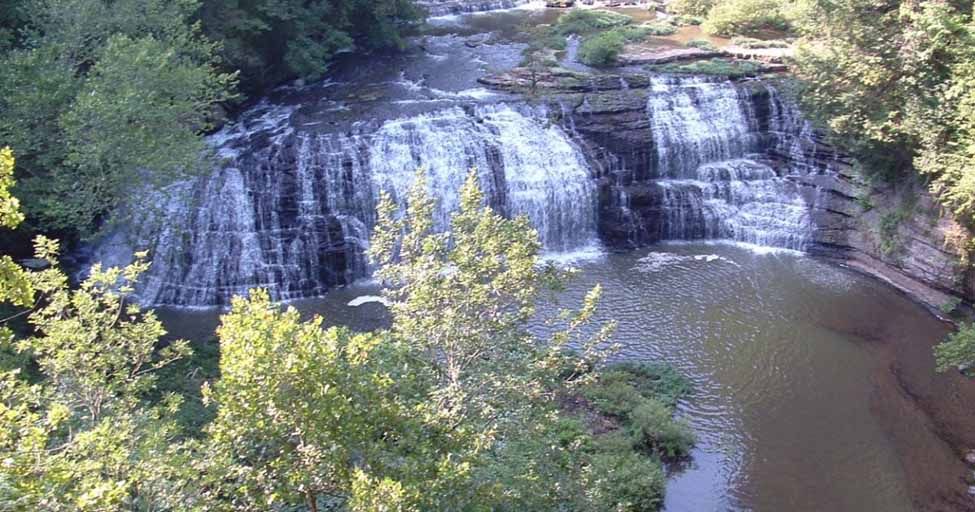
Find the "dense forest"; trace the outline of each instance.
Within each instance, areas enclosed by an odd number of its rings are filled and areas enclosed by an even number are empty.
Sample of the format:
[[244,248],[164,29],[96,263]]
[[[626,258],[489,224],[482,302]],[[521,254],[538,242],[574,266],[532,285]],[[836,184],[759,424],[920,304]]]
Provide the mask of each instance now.
[[[468,176],[447,233],[434,229],[434,205],[420,170],[401,216],[389,195],[383,195],[369,249],[391,318],[389,328],[363,333],[324,324],[274,303],[265,290],[235,299],[216,333],[218,345],[170,339],[153,311],[140,308],[132,297],[149,264],[146,253],[124,268],[93,267],[80,283],[61,265],[64,254],[124,219],[147,193],[210,170],[218,158],[204,138],[271,89],[292,80],[310,82],[327,77],[336,58],[402,51],[425,20],[425,11],[410,0],[4,0],[0,6],[0,168],[0,223],[4,227],[0,287],[4,316],[0,345],[0,510],[369,510],[658,510],[664,501],[665,465],[686,459],[695,443],[694,433],[674,412],[692,385],[670,366],[649,362],[611,364],[613,323],[596,321],[601,289],[594,288],[577,310],[566,310],[551,336],[539,336],[527,328],[541,299],[573,276],[541,261],[539,236],[525,218],[507,219],[488,207],[475,172]],[[530,37],[522,65],[537,73],[570,37],[581,37],[580,59],[596,67],[612,65],[626,42],[687,25],[758,48],[794,41],[789,82],[805,111],[836,146],[855,157],[857,168],[869,181],[923,184],[965,228],[975,228],[975,23],[972,2],[872,0],[674,0],[665,6],[673,21],[636,26],[612,13],[573,10]],[[968,326],[936,350],[940,370],[975,364],[975,328]],[[968,235],[958,242],[965,254],[975,249]]]

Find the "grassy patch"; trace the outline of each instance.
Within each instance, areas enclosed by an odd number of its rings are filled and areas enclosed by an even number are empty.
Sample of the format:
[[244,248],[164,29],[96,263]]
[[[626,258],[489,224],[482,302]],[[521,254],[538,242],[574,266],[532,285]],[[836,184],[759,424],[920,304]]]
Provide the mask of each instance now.
[[701,16],[688,15],[684,14],[681,14],[671,17],[672,23],[678,26],[694,26],[701,25],[705,20],[705,18]]
[[673,409],[678,399],[690,392],[690,383],[668,366],[660,365],[626,363],[611,367],[603,372],[599,381],[585,389],[585,396],[600,413],[617,419],[622,426],[621,431],[609,434],[616,437],[607,438],[607,442],[627,445],[658,458],[669,460],[677,459],[687,455],[694,443],[693,433],[685,422],[673,419]]
[[627,25],[632,22],[632,18],[625,15],[603,10],[586,10],[576,9],[563,14],[556,22],[554,30],[563,36],[572,34],[583,35],[616,27]]
[[747,61],[731,61],[723,59],[711,59],[709,60],[701,60],[688,63],[675,63],[653,66],[649,66],[649,70],[664,73],[696,74],[709,75],[726,76],[730,78],[738,78],[748,76],[754,76],[762,69],[762,65],[758,63]]
[[732,44],[739,47],[749,49],[780,49],[790,47],[790,45],[787,41],[779,40],[764,40],[748,37],[738,36],[740,37],[734,37],[731,41]]
[[654,22],[641,25],[641,26],[646,28],[648,35],[657,36],[662,36],[671,35],[677,32],[677,28],[674,24],[666,22]]
[[686,42],[686,46],[690,47],[708,51],[714,51],[717,49],[714,44],[707,40],[703,39],[697,39]]

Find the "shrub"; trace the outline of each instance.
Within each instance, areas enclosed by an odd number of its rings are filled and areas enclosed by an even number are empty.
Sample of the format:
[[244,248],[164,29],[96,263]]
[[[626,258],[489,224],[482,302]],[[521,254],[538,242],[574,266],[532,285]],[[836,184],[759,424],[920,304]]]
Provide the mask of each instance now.
[[630,25],[612,29],[611,32],[619,34],[625,41],[629,42],[640,41],[653,34],[653,29],[646,25],[640,25],[636,26]]
[[747,61],[733,61],[717,59],[702,60],[684,64],[677,63],[654,66],[648,68],[654,71],[665,73],[694,74],[724,76],[731,78],[738,78],[748,76],[753,76],[761,70],[762,65],[758,63]]
[[608,66],[615,63],[624,46],[625,39],[619,32],[613,31],[609,31],[587,38],[582,44],[579,50],[579,60],[585,64],[593,66]]
[[718,4],[710,10],[702,28],[707,34],[728,36],[753,33],[765,29],[788,29],[787,21],[781,10],[779,0],[728,0]]
[[586,10],[576,9],[563,14],[556,23],[555,29],[558,33],[563,35],[574,34],[586,34],[615,27],[623,26],[631,23],[633,19],[628,16],[609,11],[599,10]]
[[592,489],[594,509],[621,512],[658,510],[662,506],[666,481],[661,464],[654,460],[629,451],[597,454],[592,460],[591,469],[594,484]]
[[624,373],[620,372],[606,372],[602,377],[599,383],[589,387],[585,391],[586,396],[600,413],[620,418],[624,418],[640,404],[645,397],[639,392],[637,388],[630,384],[626,378],[619,378]]
[[637,445],[650,451],[662,458],[673,459],[687,456],[695,441],[693,433],[687,423],[673,418],[671,409],[659,401],[652,399],[643,399],[639,405],[630,413],[628,429]]
[[703,23],[705,18],[701,16],[687,15],[680,14],[682,15],[676,15],[671,18],[672,24],[679,26],[699,25]]
[[731,43],[736,46],[749,49],[789,48],[790,44],[788,42],[780,40],[762,40],[749,37],[737,36],[732,39]]
[[667,12],[678,15],[685,15],[702,17],[707,15],[707,14],[715,4],[715,0],[672,0],[666,7]]
[[647,23],[640,26],[642,27],[646,27],[649,35],[658,36],[664,36],[676,33],[677,27],[671,23],[665,22],[656,22],[652,23]]
[[701,49],[703,50],[714,51],[717,49],[710,41],[702,39],[696,39],[687,42],[686,45],[689,47]]
[[964,371],[975,365],[975,324],[970,323],[959,326],[958,331],[948,335],[944,341],[935,347],[934,352],[938,372],[943,372],[953,367],[957,367]]
[[674,406],[679,398],[688,394],[691,390],[690,382],[672,367],[666,364],[650,363],[626,362],[614,365],[603,374],[601,382],[624,382],[633,386],[643,397],[656,399],[670,406]]

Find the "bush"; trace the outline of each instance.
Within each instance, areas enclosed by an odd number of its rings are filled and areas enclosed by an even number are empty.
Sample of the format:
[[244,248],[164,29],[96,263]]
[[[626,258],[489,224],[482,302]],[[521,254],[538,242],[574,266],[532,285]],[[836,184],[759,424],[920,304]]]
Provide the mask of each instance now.
[[628,16],[609,11],[599,10],[586,10],[576,9],[563,14],[556,23],[555,29],[558,33],[563,35],[576,34],[587,34],[598,31],[630,24],[633,20]]
[[788,28],[788,23],[781,10],[779,0],[728,0],[718,4],[711,10],[701,28],[708,34],[729,36],[753,33],[765,29],[776,29],[783,30]]
[[975,324],[962,324],[957,332],[950,334],[943,342],[936,346],[934,350],[937,368],[938,372],[943,372],[953,367],[966,370],[975,365]]
[[651,26],[644,25],[635,26],[631,25],[613,29],[609,31],[618,34],[626,41],[628,42],[643,41],[648,35],[653,35],[653,30]]
[[733,38],[731,42],[733,45],[749,49],[789,48],[790,44],[788,42],[780,40],[762,40],[754,38],[738,36]]
[[673,419],[671,409],[659,401],[652,399],[643,399],[640,404],[630,413],[628,429],[637,446],[647,449],[661,458],[674,459],[687,456],[694,443],[695,439],[692,431],[686,422]]
[[715,0],[672,0],[666,7],[667,12],[678,15],[685,15],[703,17],[715,6]]
[[661,463],[632,452],[600,453],[593,458],[591,468],[594,485],[592,491],[594,509],[621,512],[633,512],[657,510],[662,506],[666,481]]
[[623,49],[625,40],[619,32],[613,31],[598,34],[586,39],[580,47],[578,56],[580,61],[587,65],[596,66],[608,66],[614,63]]
[[696,48],[709,51],[714,51],[717,49],[710,41],[702,39],[696,39],[687,42],[686,45],[689,47]]
[[703,60],[685,64],[668,64],[650,67],[650,70],[665,73],[694,74],[724,76],[731,78],[737,78],[754,75],[762,69],[762,65],[758,63],[747,61],[731,61],[723,59],[712,59],[708,60]]
[[626,362],[614,365],[603,374],[601,382],[624,382],[633,386],[644,398],[654,398],[670,406],[674,406],[679,398],[690,393],[691,389],[690,382],[669,365],[653,363]]
[[701,25],[704,21],[705,18],[701,16],[687,15],[682,14],[680,15],[676,15],[671,18],[672,23],[678,26]]
[[585,390],[585,395],[593,404],[600,413],[619,418],[626,418],[642,401],[645,397],[632,385],[624,378],[618,378],[619,375],[626,375],[621,372],[605,372],[599,383],[589,387]]
[[671,23],[665,22],[656,22],[652,23],[647,23],[640,26],[642,27],[646,27],[649,35],[658,36],[664,36],[676,33],[677,27]]

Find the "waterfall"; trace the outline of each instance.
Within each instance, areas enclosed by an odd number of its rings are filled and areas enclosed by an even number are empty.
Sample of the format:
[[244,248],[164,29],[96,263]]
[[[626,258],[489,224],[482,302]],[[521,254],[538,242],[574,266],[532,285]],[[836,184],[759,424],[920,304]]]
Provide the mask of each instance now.
[[612,93],[636,99],[636,109],[620,113],[623,137],[615,140],[607,118],[585,114],[607,106],[590,94],[556,99],[546,105],[461,103],[456,106],[385,120],[360,120],[339,130],[293,107],[262,102],[210,138],[220,163],[210,175],[170,187],[174,193],[140,202],[159,204],[144,215],[165,211],[165,223],[145,222],[97,248],[93,260],[119,265],[137,249],[148,249],[154,258],[139,293],[145,304],[192,306],[221,305],[255,287],[267,288],[277,300],[313,296],[368,275],[371,269],[365,257],[380,191],[387,191],[402,208],[418,167],[426,171],[437,229],[446,230],[459,202],[459,191],[470,169],[476,169],[488,204],[505,216],[525,215],[537,231],[546,253],[571,253],[606,243],[630,246],[664,240],[725,239],[799,250],[808,248],[815,227],[812,213],[821,203],[815,174],[827,173],[835,155],[828,154],[794,104],[767,83],[653,75],[647,88],[622,88]]
[[[792,105],[782,101],[772,87],[768,86],[767,104],[759,109],[750,90],[730,82],[700,77],[652,77],[647,106],[654,159],[653,166],[660,199],[660,239],[728,239],[762,245],[804,250],[812,229],[809,208],[789,174],[808,172],[811,168],[804,153],[811,130]],[[788,158],[791,166],[782,171],[775,168],[767,151],[770,137],[774,140],[771,149]],[[767,130],[763,130],[759,110],[766,112]]]
[[178,202],[164,206],[170,217],[152,233],[139,235],[136,245],[150,247],[154,260],[139,297],[144,303],[195,306],[221,304],[253,287],[267,287],[276,299],[311,296],[368,274],[365,255],[379,191],[386,190],[402,205],[418,168],[426,170],[430,192],[436,201],[435,223],[444,230],[459,202],[459,191],[470,169],[477,168],[488,203],[506,216],[525,215],[531,220],[546,251],[568,251],[596,244],[596,188],[584,156],[560,127],[547,121],[547,112],[499,105],[448,109],[372,125],[362,123],[350,133],[313,133],[292,129],[278,111],[265,113],[261,120],[230,128],[215,137],[225,163],[210,176],[183,185],[188,193]]

